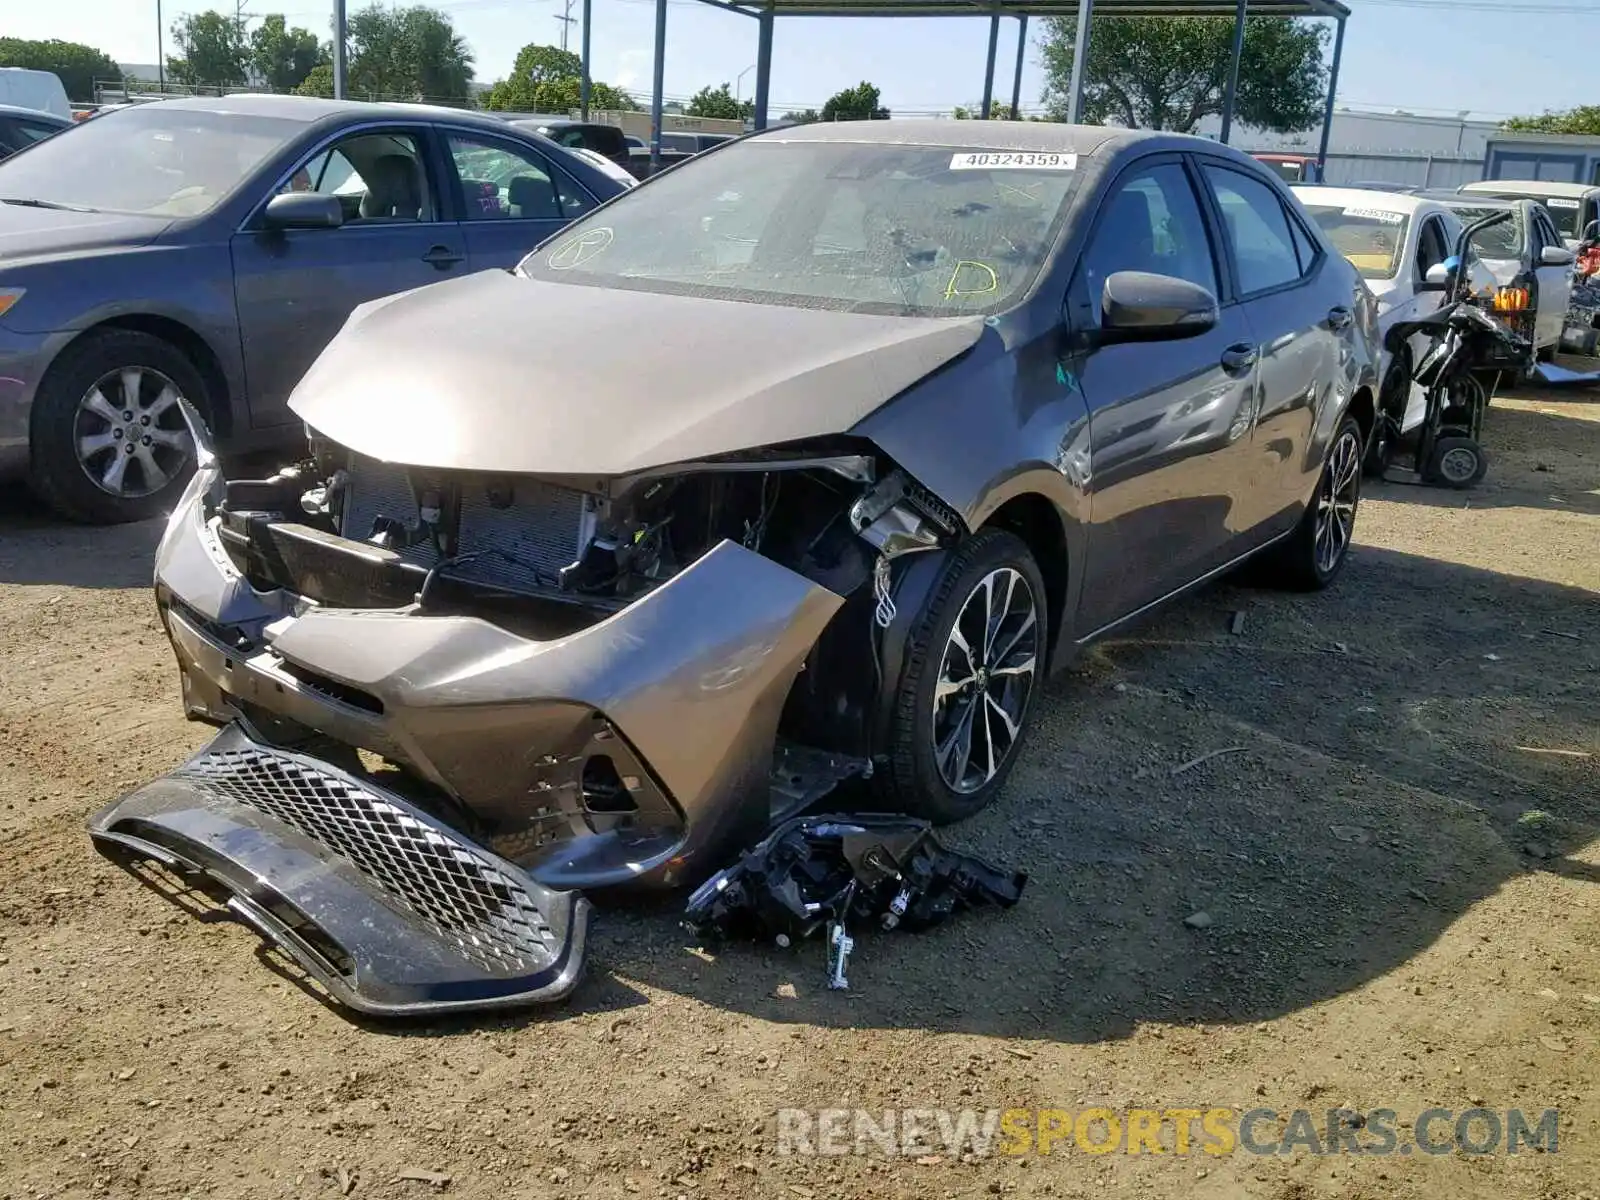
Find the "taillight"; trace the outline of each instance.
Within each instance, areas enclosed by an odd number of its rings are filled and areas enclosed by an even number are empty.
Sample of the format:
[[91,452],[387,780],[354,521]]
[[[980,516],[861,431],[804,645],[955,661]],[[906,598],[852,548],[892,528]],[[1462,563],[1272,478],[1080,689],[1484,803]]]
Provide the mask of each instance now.
[[1492,305],[1496,312],[1521,312],[1528,308],[1530,301],[1530,291],[1525,287],[1499,287],[1494,293]]

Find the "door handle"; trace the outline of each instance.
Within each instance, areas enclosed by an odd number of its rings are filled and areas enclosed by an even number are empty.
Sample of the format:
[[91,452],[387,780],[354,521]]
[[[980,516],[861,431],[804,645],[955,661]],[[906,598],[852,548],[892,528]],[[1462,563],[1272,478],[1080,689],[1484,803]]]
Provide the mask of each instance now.
[[440,270],[444,270],[464,260],[464,255],[454,251],[446,245],[434,245],[422,255],[422,260],[431,264]]
[[1243,342],[1227,348],[1221,356],[1220,362],[1223,370],[1231,374],[1243,374],[1255,366],[1259,356],[1258,347]]
[[1327,317],[1327,324],[1330,329],[1336,331],[1341,330],[1350,325],[1353,319],[1353,314],[1349,309],[1339,305],[1330,310]]

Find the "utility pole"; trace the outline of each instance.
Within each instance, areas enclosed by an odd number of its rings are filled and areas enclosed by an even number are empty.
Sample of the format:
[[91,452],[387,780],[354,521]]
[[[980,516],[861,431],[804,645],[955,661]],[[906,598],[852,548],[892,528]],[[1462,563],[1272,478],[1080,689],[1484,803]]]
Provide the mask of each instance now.
[[158,32],[158,52],[157,56],[158,78],[158,90],[164,93],[164,27],[162,13],[161,0],[156,0],[156,9]]
[[571,12],[574,0],[565,0],[564,14],[553,18],[562,24],[560,49],[565,52],[568,48],[568,35],[571,24],[576,23],[576,19],[571,16]]
[[333,79],[334,99],[344,99],[346,91],[347,59],[347,37],[345,0],[334,0]]

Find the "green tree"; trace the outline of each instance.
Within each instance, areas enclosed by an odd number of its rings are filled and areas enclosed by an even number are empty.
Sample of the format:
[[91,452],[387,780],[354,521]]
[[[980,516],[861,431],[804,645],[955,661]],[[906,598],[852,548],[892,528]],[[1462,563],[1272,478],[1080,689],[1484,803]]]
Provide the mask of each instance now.
[[825,103],[820,115],[821,121],[878,120],[890,118],[889,110],[879,105],[880,93],[877,87],[863,80],[857,87],[842,90]]
[[1587,105],[1564,111],[1547,111],[1540,115],[1511,118],[1503,123],[1503,128],[1510,131],[1516,131],[1576,135],[1600,136],[1600,105]]
[[375,2],[348,19],[349,61],[347,85],[351,96],[407,99],[463,103],[468,99],[472,77],[473,55],[445,12],[423,6],[388,9]]
[[686,114],[700,117],[738,120],[746,118],[753,114],[754,104],[748,101],[742,103],[732,95],[729,83],[724,82],[716,88],[704,87],[692,97],[686,108]]
[[816,109],[809,109],[785,112],[780,120],[788,123],[799,124],[813,123],[820,120],[820,115]]
[[332,98],[334,94],[334,71],[331,63],[321,63],[314,67],[307,75],[293,90],[294,94],[313,97]]
[[[578,55],[551,45],[528,44],[519,51],[509,77],[496,82],[485,97],[485,107],[493,110],[531,112],[567,112],[580,107],[582,62]],[[596,109],[634,111],[639,105],[627,92],[596,80],[591,80],[591,106]]]
[[[1191,132],[1203,117],[1220,113],[1229,70],[1234,24],[1231,18],[1107,17],[1093,22],[1080,119],[1093,124],[1115,123],[1128,127]],[[1260,129],[1291,133],[1309,128],[1321,118],[1327,75],[1322,53],[1327,31],[1309,23],[1284,18],[1254,17],[1247,19],[1235,111],[1238,122]],[[1045,99],[1053,119],[1065,118],[1074,56],[1075,17],[1048,19],[1041,46],[1047,81]]]
[[167,60],[168,77],[189,85],[243,85],[247,80],[249,49],[242,23],[234,17],[212,10],[182,17],[172,25],[171,32],[180,54]]
[[288,27],[283,14],[272,13],[265,16],[260,24],[250,35],[250,64],[258,78],[275,92],[287,92],[297,87],[326,56],[315,34],[303,28]]
[[[1016,115],[1008,104],[991,103],[991,120],[1011,120],[1026,119]],[[957,120],[972,120],[981,119],[981,105],[975,105],[971,108],[957,106],[953,112],[953,118]]]
[[42,41],[0,37],[0,66],[25,68],[52,72],[60,78],[70,100],[87,104],[95,100],[94,81],[113,82],[122,79],[122,73],[116,63],[100,50],[87,45],[54,39]]

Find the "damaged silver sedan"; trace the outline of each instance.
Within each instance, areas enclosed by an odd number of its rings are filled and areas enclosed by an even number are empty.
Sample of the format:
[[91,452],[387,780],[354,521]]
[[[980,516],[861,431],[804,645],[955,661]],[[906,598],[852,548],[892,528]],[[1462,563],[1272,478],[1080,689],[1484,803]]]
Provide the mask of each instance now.
[[310,436],[305,454],[266,478],[229,478],[206,456],[160,543],[155,589],[191,716],[226,727],[200,755],[100,812],[91,831],[103,850],[219,884],[232,906],[345,1004],[376,1014],[531,1003],[565,996],[579,977],[590,891],[689,883],[846,782],[866,803],[947,823],[987,805],[1016,761],[1044,678],[1093,638],[1255,554],[1288,587],[1325,587],[1344,565],[1373,418],[1374,310],[1365,287],[1280,184],[1247,157],[1197,139],[1053,125],[896,122],[782,129],[742,140],[657,178],[582,219],[519,265],[400,294],[359,308],[293,394]]

